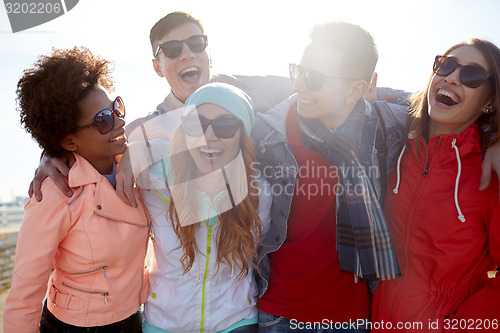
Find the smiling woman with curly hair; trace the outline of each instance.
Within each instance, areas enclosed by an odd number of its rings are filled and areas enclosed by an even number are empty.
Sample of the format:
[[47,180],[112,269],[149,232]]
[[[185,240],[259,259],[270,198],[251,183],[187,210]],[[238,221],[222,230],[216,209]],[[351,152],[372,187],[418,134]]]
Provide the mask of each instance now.
[[21,122],[29,133],[37,140],[46,153],[52,156],[57,156],[66,150],[60,146],[61,140],[77,127],[78,118],[69,116],[79,114],[77,103],[85,97],[98,85],[109,91],[113,91],[113,81],[109,76],[111,71],[110,62],[95,56],[87,49],[82,47],[69,50],[62,50],[54,49],[52,56],[41,56],[32,68],[25,70],[23,76],[19,81],[17,90],[19,109],[21,116]]
[[[123,203],[116,194],[114,172],[117,165],[116,156],[122,154],[127,146],[124,127],[125,106],[120,96],[111,101],[108,95],[114,84],[110,77],[109,62],[93,54],[83,47],[67,50],[54,49],[50,56],[41,56],[32,68],[25,70],[17,89],[21,122],[48,155],[59,156],[64,153],[74,155],[75,162],[66,177],[75,194],[70,198],[66,197],[49,177],[43,181],[44,199],[40,203],[33,198],[27,203],[18,239],[11,289],[5,305],[4,332],[101,332],[141,332],[142,319],[138,309],[147,298],[148,280],[145,276],[144,263],[150,224],[145,209],[141,206],[134,208]],[[54,268],[48,287],[48,297],[42,310],[42,301],[47,293],[47,282],[52,268]]]

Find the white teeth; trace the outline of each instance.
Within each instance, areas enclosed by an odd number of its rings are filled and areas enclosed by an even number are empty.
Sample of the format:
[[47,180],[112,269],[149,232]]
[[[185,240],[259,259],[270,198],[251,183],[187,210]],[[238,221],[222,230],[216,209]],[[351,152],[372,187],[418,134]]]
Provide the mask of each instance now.
[[197,67],[189,67],[187,68],[182,71],[181,71],[180,75],[183,75],[189,72],[193,72],[196,71],[197,73],[198,69]]
[[220,149],[211,148],[203,147],[199,149],[203,155],[204,158],[209,160],[213,160],[217,159],[220,155],[218,155],[224,151]]
[[210,156],[205,155],[204,158],[210,160],[214,160],[218,157],[214,156],[208,155]]
[[455,94],[451,92],[447,91],[443,89],[439,89],[438,92],[438,94],[446,96],[453,100],[455,103],[459,103],[460,102],[460,98]]
[[108,141],[114,142],[117,142],[121,140],[125,137],[125,134],[121,134],[123,135],[120,135]]
[[218,153],[222,153],[222,150],[218,149],[208,148],[200,148],[200,150],[202,153],[211,154]]
[[315,103],[315,100],[303,98],[299,98],[299,103],[304,104],[311,104]]

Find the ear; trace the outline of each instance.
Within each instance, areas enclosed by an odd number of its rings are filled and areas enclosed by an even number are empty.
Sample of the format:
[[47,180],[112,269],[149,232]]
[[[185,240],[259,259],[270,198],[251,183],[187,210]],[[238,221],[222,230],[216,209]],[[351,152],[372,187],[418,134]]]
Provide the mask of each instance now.
[[365,93],[367,89],[367,83],[364,81],[360,80],[352,83],[350,87],[349,86],[349,91],[347,95],[346,101],[348,104],[352,104],[357,103],[357,102]]
[[74,134],[69,134],[61,141],[60,145],[65,149],[72,152],[76,151],[78,149],[77,140]]
[[493,105],[493,104],[490,99],[485,105],[482,110],[483,113],[488,114],[494,113],[496,111],[494,106]]
[[161,70],[158,60],[154,59],[152,59],[153,67],[158,76],[163,77],[164,77],[163,72],[162,74]]

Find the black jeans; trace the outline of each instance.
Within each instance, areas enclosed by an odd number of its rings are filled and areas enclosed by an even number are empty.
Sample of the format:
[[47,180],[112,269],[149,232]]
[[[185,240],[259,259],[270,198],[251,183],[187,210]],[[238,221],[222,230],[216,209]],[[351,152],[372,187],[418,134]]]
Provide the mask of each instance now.
[[40,333],[51,333],[55,332],[60,333],[81,333],[85,332],[98,333],[142,333],[142,323],[143,321],[142,312],[138,311],[129,317],[121,321],[104,326],[88,327],[79,327],[64,323],[58,319],[47,309],[46,302],[43,308],[40,326]]

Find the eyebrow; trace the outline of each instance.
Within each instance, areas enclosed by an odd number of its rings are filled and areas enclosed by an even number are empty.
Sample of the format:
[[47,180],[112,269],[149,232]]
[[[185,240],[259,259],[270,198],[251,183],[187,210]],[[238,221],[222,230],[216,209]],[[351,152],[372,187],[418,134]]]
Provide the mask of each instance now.
[[[486,67],[481,64],[474,62],[472,62],[466,65],[474,65],[479,66],[485,69],[486,71]],[[463,66],[465,65],[460,64],[459,59],[455,56],[448,56],[446,57],[454,59],[457,63],[458,63]]]

